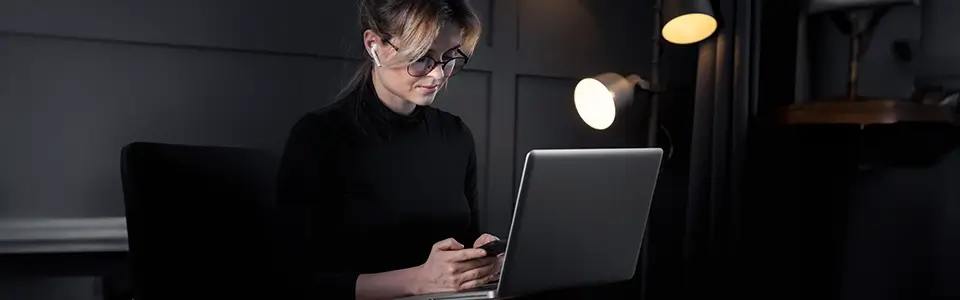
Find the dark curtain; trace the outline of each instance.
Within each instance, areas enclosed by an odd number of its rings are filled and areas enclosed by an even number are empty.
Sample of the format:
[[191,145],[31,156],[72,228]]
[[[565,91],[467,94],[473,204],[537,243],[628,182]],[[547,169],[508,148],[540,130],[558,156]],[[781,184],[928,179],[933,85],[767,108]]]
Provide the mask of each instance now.
[[[792,158],[790,163],[779,163],[776,176],[794,186],[803,186],[803,191],[794,191],[777,199],[778,205],[767,205],[768,211],[776,210],[776,219],[771,218],[764,223],[780,229],[780,237],[764,240],[779,256],[795,258],[788,268],[768,269],[760,272],[779,279],[766,285],[781,290],[795,290],[793,299],[911,299],[960,299],[960,224],[960,187],[955,182],[960,176],[960,133],[955,126],[918,123],[859,125],[815,125],[791,126],[777,132],[783,145],[774,151]],[[819,99],[835,96],[829,87],[838,85],[836,72],[845,72],[845,68],[836,68],[834,62],[847,60],[846,36],[838,35],[837,26],[828,14],[807,14],[802,11],[798,51],[807,59],[798,61],[798,74],[807,85],[797,84],[798,100]],[[903,98],[884,86],[923,85],[945,84],[948,91],[957,88],[948,77],[928,76],[925,71],[950,72],[949,67],[939,65],[919,53],[918,61],[926,61],[929,68],[919,68],[913,82],[904,80],[898,69],[871,75],[873,82],[861,81],[860,90],[865,95]],[[944,1],[923,1],[920,15],[902,14],[919,8],[908,6],[894,7],[878,24],[887,28],[909,28],[917,22],[925,25],[911,37],[918,39],[935,24],[953,21],[930,12]],[[889,29],[879,28],[867,52],[868,56],[890,50],[882,39],[891,36]],[[880,57],[862,64],[860,70],[876,70],[895,57]],[[937,48],[938,43],[928,40],[924,47]]]
[[683,290],[692,296],[715,296],[736,293],[736,267],[739,236],[739,204],[742,193],[748,134],[757,110],[757,73],[759,8],[760,0],[739,0],[735,1],[714,1],[713,6],[721,27],[714,36],[700,43],[691,140],[689,178],[683,251],[684,269],[685,274]]

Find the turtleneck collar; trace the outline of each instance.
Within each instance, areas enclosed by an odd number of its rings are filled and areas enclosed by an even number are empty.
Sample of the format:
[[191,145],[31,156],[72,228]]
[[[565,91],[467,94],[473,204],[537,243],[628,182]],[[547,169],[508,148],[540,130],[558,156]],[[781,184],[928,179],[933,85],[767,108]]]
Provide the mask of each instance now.
[[376,93],[372,78],[365,81],[366,83],[361,96],[364,110],[372,114],[377,119],[385,122],[389,124],[404,125],[415,125],[420,123],[423,119],[424,107],[417,105],[409,115],[403,115],[395,112],[385,105]]

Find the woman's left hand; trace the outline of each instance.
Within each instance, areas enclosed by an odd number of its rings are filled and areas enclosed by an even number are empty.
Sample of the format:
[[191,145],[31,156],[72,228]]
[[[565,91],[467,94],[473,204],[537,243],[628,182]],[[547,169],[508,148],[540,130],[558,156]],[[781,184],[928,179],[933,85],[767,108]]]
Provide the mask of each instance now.
[[[499,240],[499,238],[493,235],[488,233],[484,233],[474,242],[473,247],[477,248],[491,242]],[[496,272],[493,280],[499,280],[500,273],[504,260],[504,254],[502,253],[498,255],[497,265],[495,268]]]

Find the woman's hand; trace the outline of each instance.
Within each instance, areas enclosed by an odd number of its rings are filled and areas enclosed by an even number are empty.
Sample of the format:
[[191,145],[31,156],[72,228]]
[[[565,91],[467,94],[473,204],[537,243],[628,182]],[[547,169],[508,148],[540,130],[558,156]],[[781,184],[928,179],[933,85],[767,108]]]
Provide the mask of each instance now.
[[483,258],[487,254],[481,249],[464,249],[463,245],[451,238],[436,243],[433,247],[427,261],[417,269],[413,294],[424,294],[442,292],[453,292],[473,288],[486,283],[495,278],[498,269],[497,258]]
[[[499,240],[499,238],[493,235],[488,233],[483,233],[474,243],[474,248],[478,248],[488,243]],[[497,256],[496,266],[494,268],[494,275],[490,280],[499,280],[500,272],[502,268],[501,267],[503,264],[504,254],[502,253]]]
[[484,233],[473,243],[473,247],[475,248],[479,248],[479,247],[491,242],[499,240],[497,237],[488,233]]

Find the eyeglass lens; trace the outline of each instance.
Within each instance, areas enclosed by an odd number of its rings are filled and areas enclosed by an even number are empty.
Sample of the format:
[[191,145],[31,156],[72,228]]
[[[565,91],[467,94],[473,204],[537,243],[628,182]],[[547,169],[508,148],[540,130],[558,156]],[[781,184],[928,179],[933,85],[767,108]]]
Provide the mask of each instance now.
[[[439,63],[434,59],[430,57],[424,57],[411,64],[408,68],[408,72],[413,76],[424,76],[430,73]],[[461,57],[456,57],[444,62],[441,66],[445,77],[449,77],[452,76],[460,71],[465,64],[467,58]]]

